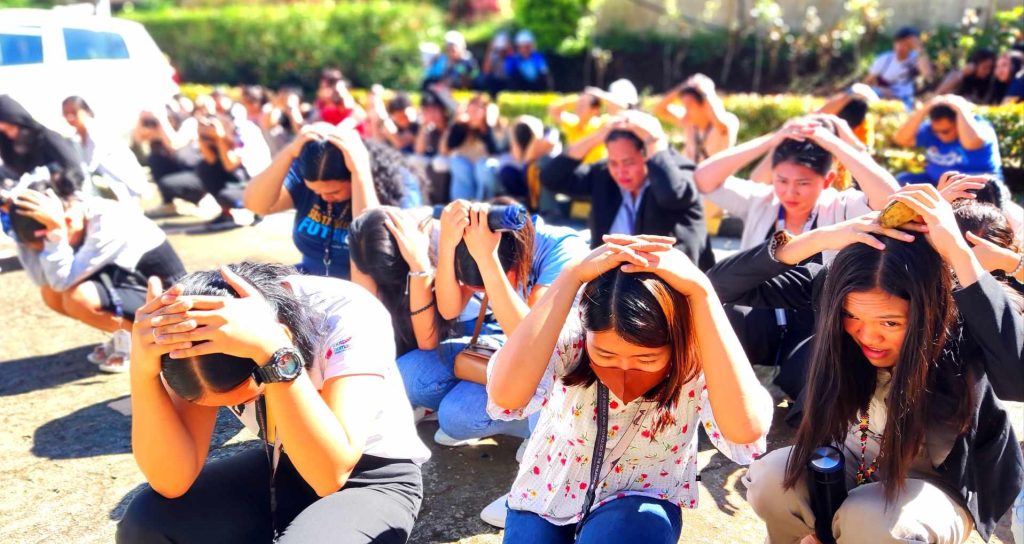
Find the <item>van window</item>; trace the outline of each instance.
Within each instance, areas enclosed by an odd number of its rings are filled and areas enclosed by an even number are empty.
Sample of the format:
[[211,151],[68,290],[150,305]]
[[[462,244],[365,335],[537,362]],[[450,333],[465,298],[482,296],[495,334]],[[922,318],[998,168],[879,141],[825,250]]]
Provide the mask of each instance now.
[[116,33],[87,30],[83,29],[65,28],[63,32],[68,61],[99,59],[128,59],[130,54],[122,37]]
[[0,34],[0,66],[31,64],[40,63],[43,61],[42,45],[42,38],[38,35],[12,34]]

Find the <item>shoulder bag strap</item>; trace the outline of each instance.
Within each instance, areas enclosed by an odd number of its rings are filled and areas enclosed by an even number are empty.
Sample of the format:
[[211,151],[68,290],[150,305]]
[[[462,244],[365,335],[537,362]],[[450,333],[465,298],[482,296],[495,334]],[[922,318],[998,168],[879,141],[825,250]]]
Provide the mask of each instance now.
[[608,415],[608,388],[598,379],[597,384],[598,389],[597,394],[598,413],[597,418],[598,427],[594,445],[594,449],[591,460],[591,472],[589,485],[586,492],[580,520],[576,525],[575,534],[578,538],[584,522],[591,510],[596,496],[596,488],[600,480],[601,471],[604,464],[605,451],[607,443]]
[[488,305],[488,296],[485,294],[481,301],[481,306],[472,337],[469,345],[474,345],[476,344],[485,318]]

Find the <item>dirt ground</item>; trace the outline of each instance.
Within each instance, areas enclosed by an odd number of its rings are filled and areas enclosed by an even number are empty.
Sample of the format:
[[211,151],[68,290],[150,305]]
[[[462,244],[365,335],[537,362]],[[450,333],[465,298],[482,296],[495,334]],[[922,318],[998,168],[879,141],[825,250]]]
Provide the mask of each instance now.
[[[0,331],[0,479],[4,488],[0,498],[0,543],[112,542],[116,522],[144,481],[130,454],[130,419],[107,405],[128,398],[128,376],[99,374],[84,358],[93,345],[105,339],[102,334],[52,313],[42,305],[37,292],[14,258],[0,260],[0,308],[7,308]],[[481,522],[477,514],[485,505],[507,491],[516,470],[514,456],[519,440],[501,437],[473,447],[450,449],[435,445],[431,439],[437,423],[423,423],[419,432],[434,454],[424,468],[426,497],[411,543],[451,542],[489,544],[501,542],[501,532]],[[700,458],[702,473],[700,509],[684,512],[684,540],[688,543],[763,543],[764,529],[745,501],[740,479],[744,470],[702,443]],[[191,271],[246,259],[294,262],[298,259],[289,235],[290,216],[272,216],[258,226],[216,234],[190,235],[172,227],[171,241]],[[215,434],[211,455],[218,458],[255,445],[250,434],[223,413]],[[781,421],[785,409],[779,408],[770,441],[772,448],[787,444],[793,435]],[[1011,543],[1008,514],[1002,521],[993,542]],[[1024,411],[1018,403],[1012,406],[1019,427]],[[970,542],[982,542],[975,533]]]

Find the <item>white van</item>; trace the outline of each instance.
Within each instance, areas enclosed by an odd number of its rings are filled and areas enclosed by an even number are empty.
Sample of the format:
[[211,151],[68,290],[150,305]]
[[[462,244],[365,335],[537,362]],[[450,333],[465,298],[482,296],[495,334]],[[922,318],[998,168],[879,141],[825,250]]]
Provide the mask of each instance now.
[[141,111],[160,107],[178,91],[174,70],[143,26],[135,22],[112,17],[83,14],[80,10],[0,9],[0,94],[8,94],[18,101],[40,122],[61,133],[71,130],[61,115],[61,102],[69,96],[78,95],[86,100],[103,123],[119,133],[127,135]]

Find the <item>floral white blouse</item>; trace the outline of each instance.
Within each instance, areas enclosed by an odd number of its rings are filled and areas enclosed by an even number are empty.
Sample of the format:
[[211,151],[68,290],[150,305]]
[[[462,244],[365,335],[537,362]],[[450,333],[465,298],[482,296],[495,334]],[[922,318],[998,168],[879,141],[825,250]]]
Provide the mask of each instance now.
[[[525,408],[514,411],[505,410],[488,401],[488,414],[495,420],[523,419],[539,410],[541,415],[529,443],[507,501],[510,508],[535,513],[557,526],[580,522],[587,488],[590,482],[591,460],[597,428],[597,384],[586,387],[566,387],[560,380],[579,364],[584,351],[585,334],[577,312],[573,311],[564,325],[546,371],[532,399]],[[733,444],[722,436],[713,416],[703,373],[684,386],[674,415],[676,420],[653,436],[650,429],[659,418],[657,412],[645,418],[623,455],[599,484],[593,508],[632,494],[671,502],[682,508],[695,508],[697,504],[697,427],[703,426],[714,445],[731,460],[746,466],[766,451],[766,434],[751,444]],[[641,397],[626,405],[610,392],[608,434],[606,458],[616,446],[618,436],[633,420],[644,401]],[[764,416],[771,419],[774,407],[767,401],[762,408]]]

